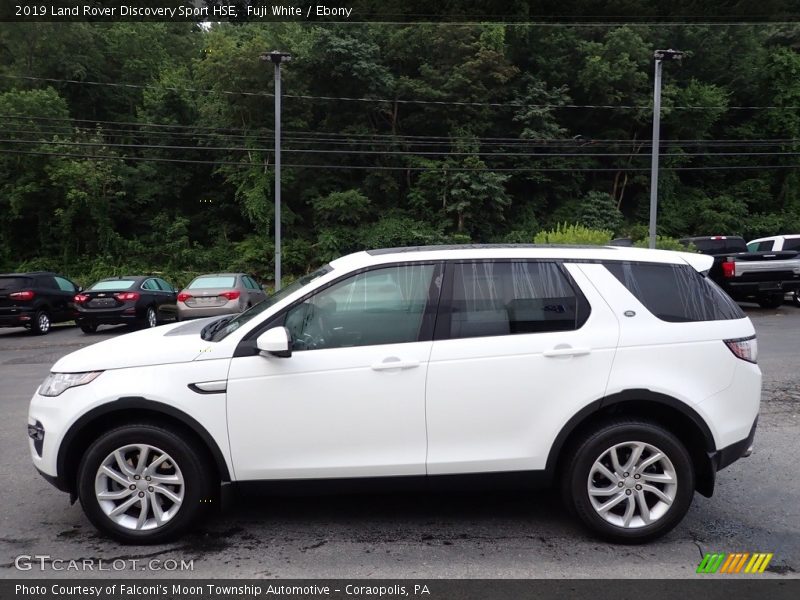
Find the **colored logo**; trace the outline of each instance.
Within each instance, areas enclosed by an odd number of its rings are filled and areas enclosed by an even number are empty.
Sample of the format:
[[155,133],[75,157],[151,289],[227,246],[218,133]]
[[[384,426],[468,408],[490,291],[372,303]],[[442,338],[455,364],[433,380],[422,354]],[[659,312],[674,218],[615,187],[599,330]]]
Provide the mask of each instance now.
[[706,553],[695,572],[699,573],[710,574],[717,573],[728,574],[751,573],[764,573],[773,556],[773,553]]

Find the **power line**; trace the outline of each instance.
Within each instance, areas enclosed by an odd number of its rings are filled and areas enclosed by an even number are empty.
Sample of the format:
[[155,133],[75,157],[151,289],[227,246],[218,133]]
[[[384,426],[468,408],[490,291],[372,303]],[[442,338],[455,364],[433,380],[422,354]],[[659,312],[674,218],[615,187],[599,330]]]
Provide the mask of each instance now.
[[[568,104],[535,104],[512,102],[480,102],[447,100],[391,99],[382,98],[325,96],[293,94],[282,94],[286,98],[309,100],[337,101],[390,104],[407,104],[504,108],[537,108],[555,110],[561,109],[652,110],[651,105]],[[267,97],[274,97],[274,93],[225,90],[153,85],[52,78],[0,74],[0,77],[11,79],[96,86],[102,86],[133,89],[150,89],[197,93]],[[799,110],[800,106],[686,106],[676,105],[668,108],[683,110]]]
[[[303,164],[284,164],[284,167],[304,169],[331,169],[413,171],[468,172],[474,171],[489,172],[612,172],[627,171],[649,171],[649,168],[595,167],[558,168],[544,167],[487,168],[449,167],[444,168],[407,166]],[[11,154],[74,158],[97,160],[134,161],[222,165],[245,166],[263,168],[272,167],[267,163],[178,159],[147,157],[89,155],[65,153],[48,153],[44,152],[0,149],[0,153]],[[755,165],[733,166],[728,165],[673,167],[661,167],[665,171],[696,171],[739,170],[800,169],[800,164],[795,165]]]
[[[582,157],[589,158],[612,157],[649,158],[649,154],[618,153],[566,152],[479,152],[437,151],[354,150],[332,149],[284,149],[286,153],[315,154],[401,156],[449,156],[472,157]],[[126,144],[101,142],[50,141],[13,139],[0,139],[0,143],[90,147],[99,147],[141,149],[187,150],[192,151],[255,152],[272,153],[272,148],[232,146],[224,147],[144,144]],[[781,152],[694,152],[664,153],[663,157],[767,156],[798,156],[800,152],[779,151]]]

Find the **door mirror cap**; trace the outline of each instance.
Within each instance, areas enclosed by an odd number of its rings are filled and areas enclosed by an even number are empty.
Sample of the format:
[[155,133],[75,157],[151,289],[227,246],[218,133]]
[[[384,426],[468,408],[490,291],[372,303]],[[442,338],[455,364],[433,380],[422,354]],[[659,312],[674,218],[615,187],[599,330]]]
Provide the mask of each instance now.
[[261,354],[267,354],[282,358],[286,358],[291,357],[292,353],[291,348],[291,336],[289,332],[286,328],[281,326],[272,328],[261,334],[256,341],[256,345]]

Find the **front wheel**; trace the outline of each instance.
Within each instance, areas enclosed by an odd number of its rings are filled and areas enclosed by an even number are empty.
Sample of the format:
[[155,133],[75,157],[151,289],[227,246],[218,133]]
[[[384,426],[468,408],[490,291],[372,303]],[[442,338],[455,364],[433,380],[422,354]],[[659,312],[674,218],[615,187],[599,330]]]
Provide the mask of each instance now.
[[690,506],[694,491],[694,471],[691,459],[685,447],[675,435],[655,423],[630,419],[616,419],[601,424],[575,444],[567,458],[565,475],[562,484],[563,499],[587,528],[600,537],[616,543],[643,543],[662,536],[676,526],[684,517]]
[[211,497],[212,483],[208,468],[202,464],[202,452],[190,440],[185,440],[179,432],[154,424],[137,424],[119,427],[106,433],[91,445],[84,455],[79,468],[77,485],[80,502],[90,521],[100,530],[121,542],[143,544],[160,543],[173,539],[198,518]]

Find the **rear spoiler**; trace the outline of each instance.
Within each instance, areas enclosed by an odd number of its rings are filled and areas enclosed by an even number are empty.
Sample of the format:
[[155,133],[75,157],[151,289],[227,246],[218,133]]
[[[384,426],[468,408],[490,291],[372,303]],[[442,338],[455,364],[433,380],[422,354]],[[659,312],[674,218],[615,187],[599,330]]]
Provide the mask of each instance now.
[[707,255],[698,253],[682,252],[678,252],[678,253],[682,259],[700,273],[706,275],[713,265],[714,263],[714,257]]

